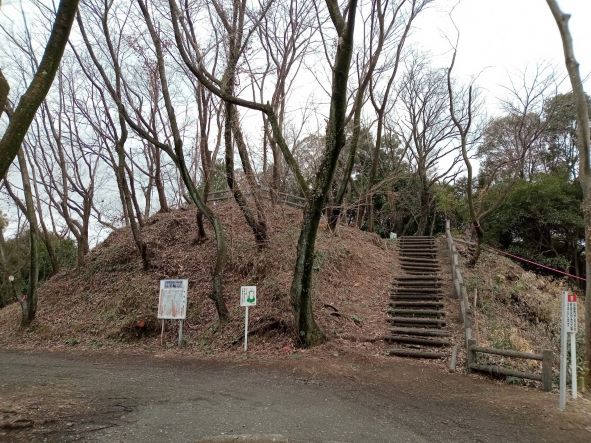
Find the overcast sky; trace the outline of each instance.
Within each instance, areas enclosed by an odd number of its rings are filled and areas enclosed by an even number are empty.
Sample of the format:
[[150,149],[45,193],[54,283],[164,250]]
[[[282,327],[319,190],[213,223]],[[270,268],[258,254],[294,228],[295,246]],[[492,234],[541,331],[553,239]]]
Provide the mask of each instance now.
[[[566,79],[562,46],[557,27],[545,0],[461,0],[435,0],[433,6],[422,14],[415,23],[415,28],[410,44],[430,53],[436,66],[448,66],[451,55],[451,48],[446,36],[455,41],[455,31],[448,13],[457,4],[452,15],[461,34],[458,55],[454,75],[465,81],[474,76],[479,75],[477,83],[485,96],[489,115],[496,113],[496,98],[506,96],[502,86],[509,84],[508,77],[518,75],[526,68],[533,69],[539,62],[553,65],[559,74]],[[581,75],[586,79],[591,71],[591,25],[591,0],[559,0],[562,11],[572,14],[570,25],[575,47],[575,54],[581,66]],[[20,5],[20,0],[2,0],[3,22],[8,25],[19,11],[14,7]],[[306,88],[297,94],[303,101],[311,91]],[[8,201],[0,198],[0,207],[6,213]],[[571,85],[565,79],[560,90],[568,91]],[[591,82],[588,78],[585,82],[585,90],[591,94]],[[24,0],[23,4],[27,9],[28,1]]]
[[[562,45],[558,29],[545,0],[462,0],[454,10],[453,18],[460,31],[460,41],[455,71],[456,76],[467,78],[479,74],[478,83],[492,98],[504,94],[499,85],[507,85],[509,75],[517,75],[526,68],[533,69],[537,63],[548,63],[556,67],[558,73],[566,78]],[[455,40],[456,34],[448,14],[458,0],[437,0],[434,5],[417,20],[412,43],[431,52],[440,65],[450,64],[450,45],[445,36]],[[558,0],[563,11],[571,14],[570,26],[573,37],[576,56],[579,62],[582,78],[588,77],[591,70],[591,0]],[[591,82],[587,79],[584,86],[588,94],[591,90]],[[571,85],[566,80],[562,89],[569,90]]]

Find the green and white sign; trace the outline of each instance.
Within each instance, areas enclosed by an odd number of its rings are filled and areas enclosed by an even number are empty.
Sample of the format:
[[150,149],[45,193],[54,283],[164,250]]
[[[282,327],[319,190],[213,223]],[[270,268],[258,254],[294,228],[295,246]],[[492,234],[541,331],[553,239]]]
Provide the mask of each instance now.
[[241,286],[240,293],[240,306],[245,308],[245,317],[244,340],[244,351],[246,352],[248,348],[248,322],[249,306],[256,306],[256,286]]
[[256,306],[256,286],[241,286],[240,297],[240,307]]

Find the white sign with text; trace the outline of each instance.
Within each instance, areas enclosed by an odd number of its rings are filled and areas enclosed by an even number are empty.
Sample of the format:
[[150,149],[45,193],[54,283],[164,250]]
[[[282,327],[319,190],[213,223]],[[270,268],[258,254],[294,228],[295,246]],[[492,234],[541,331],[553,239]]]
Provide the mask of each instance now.
[[160,280],[160,288],[158,310],[158,319],[183,320],[186,318],[187,301],[188,279],[169,279],[169,280]]

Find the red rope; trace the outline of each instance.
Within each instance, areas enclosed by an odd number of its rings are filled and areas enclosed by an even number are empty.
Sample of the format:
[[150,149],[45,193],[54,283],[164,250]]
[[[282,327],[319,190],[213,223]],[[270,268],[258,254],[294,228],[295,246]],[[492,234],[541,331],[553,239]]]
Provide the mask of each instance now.
[[586,281],[586,278],[581,277],[573,275],[564,271],[547,266],[516,255],[511,254],[497,249],[487,245],[482,245],[486,248],[494,251],[500,254],[519,260],[556,273],[564,275],[571,278],[576,279],[583,281]]

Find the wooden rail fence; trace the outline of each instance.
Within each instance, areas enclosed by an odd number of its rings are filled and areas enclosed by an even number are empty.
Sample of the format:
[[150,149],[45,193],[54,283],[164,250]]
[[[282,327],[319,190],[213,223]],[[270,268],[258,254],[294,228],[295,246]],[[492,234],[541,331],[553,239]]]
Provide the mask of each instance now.
[[[446,220],[446,237],[450,258],[454,291],[460,302],[460,313],[463,323],[465,344],[467,355],[466,363],[468,372],[476,371],[498,376],[509,376],[540,381],[544,391],[550,391],[552,387],[552,364],[553,358],[552,351],[546,349],[539,354],[520,352],[511,350],[488,348],[478,346],[476,341],[473,337],[473,311],[469,301],[463,277],[461,273],[459,255],[451,233],[450,222]],[[511,358],[528,359],[542,362],[542,374],[524,372],[496,365],[478,363],[477,353],[502,356]]]
[[[281,203],[299,209],[303,209],[306,201],[305,198],[287,193],[274,191],[267,188],[261,188],[261,196],[266,199],[271,200],[275,197],[274,199],[277,203]],[[233,198],[230,190],[224,190],[222,191],[216,191],[208,194],[208,202],[223,201]],[[249,196],[249,192],[243,194]]]
[[465,344],[466,348],[468,347],[468,342],[473,339],[473,313],[469,301],[463,277],[460,268],[459,254],[456,247],[451,233],[449,219],[446,222],[446,238],[450,255],[452,274],[452,278],[455,295],[458,297],[460,304],[460,311],[461,319],[463,323]]
[[[542,382],[543,391],[551,391],[552,387],[552,351],[548,350],[544,350],[541,354],[527,353],[510,350],[496,349],[477,346],[475,339],[468,342],[467,363],[467,368],[471,370],[498,376],[510,376],[538,381]],[[537,374],[519,371],[495,365],[481,364],[477,363],[477,353],[496,355],[514,358],[536,360],[542,362],[542,374]]]

